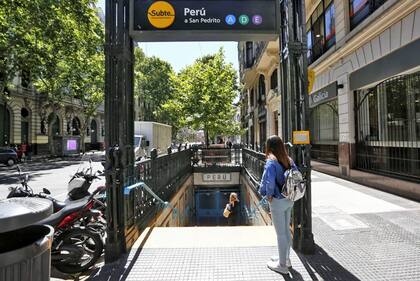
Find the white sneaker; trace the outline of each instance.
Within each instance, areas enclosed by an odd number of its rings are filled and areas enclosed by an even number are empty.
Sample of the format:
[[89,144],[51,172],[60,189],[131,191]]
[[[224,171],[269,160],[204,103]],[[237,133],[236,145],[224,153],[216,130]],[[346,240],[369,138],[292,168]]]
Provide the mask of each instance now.
[[[291,261],[290,259],[286,259],[286,266],[289,268],[293,267],[292,266]],[[275,256],[271,256],[270,259],[272,261],[277,261],[279,260],[279,256],[273,255]]]
[[283,266],[278,263],[278,261],[270,261],[267,263],[267,267],[272,270],[281,274],[289,274],[289,268],[288,270],[287,266]]

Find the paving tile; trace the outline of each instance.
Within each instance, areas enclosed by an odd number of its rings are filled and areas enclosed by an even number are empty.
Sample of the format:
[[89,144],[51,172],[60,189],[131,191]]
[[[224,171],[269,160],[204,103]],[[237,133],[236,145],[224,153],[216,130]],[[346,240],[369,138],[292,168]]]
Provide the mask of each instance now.
[[[226,232],[223,228],[213,228],[207,232],[204,228],[196,228],[196,233],[189,233],[190,229],[174,230],[166,229],[156,236],[151,235],[150,241],[142,250],[134,249],[117,263],[106,265],[88,279],[93,281],[118,280],[199,281],[203,280],[220,281],[284,280],[369,281],[420,281],[420,204],[394,195],[371,189],[339,179],[314,172],[315,178],[313,193],[320,189],[325,190],[314,197],[313,233],[316,245],[314,255],[291,254],[293,269],[287,277],[268,270],[265,264],[271,255],[278,254],[273,240],[273,228],[269,227],[257,229],[244,227],[230,230],[233,237],[238,237],[238,245],[231,246],[235,239],[218,242],[211,239],[222,239]],[[343,218],[351,224],[347,227],[341,227],[336,222]],[[337,196],[326,197],[331,192]],[[335,194],[340,190],[344,194]],[[265,233],[265,240],[260,238]]]

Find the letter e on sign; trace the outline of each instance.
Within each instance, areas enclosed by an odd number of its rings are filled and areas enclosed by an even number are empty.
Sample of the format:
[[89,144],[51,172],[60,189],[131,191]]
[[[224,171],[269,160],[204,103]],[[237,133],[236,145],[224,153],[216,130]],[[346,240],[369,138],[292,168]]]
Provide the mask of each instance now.
[[293,131],[293,144],[310,144],[310,138],[309,131]]

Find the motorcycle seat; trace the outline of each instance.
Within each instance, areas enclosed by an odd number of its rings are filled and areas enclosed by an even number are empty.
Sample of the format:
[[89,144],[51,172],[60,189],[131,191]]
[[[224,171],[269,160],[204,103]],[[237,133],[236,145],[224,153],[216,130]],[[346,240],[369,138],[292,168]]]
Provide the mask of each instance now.
[[56,200],[51,201],[53,202],[53,207],[54,213],[55,213],[63,209],[67,204],[65,202]]
[[38,224],[46,224],[55,227],[60,223],[63,218],[71,213],[80,209],[89,201],[86,199],[84,200],[80,200],[76,202],[72,203],[66,203],[64,208],[53,214],[47,218],[38,222]]

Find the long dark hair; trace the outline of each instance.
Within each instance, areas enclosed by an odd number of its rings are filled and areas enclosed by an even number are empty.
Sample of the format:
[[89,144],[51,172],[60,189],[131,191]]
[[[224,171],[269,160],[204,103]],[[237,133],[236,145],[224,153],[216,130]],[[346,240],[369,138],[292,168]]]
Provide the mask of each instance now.
[[275,135],[273,135],[268,138],[266,142],[266,146],[265,153],[267,158],[271,152],[283,166],[286,169],[290,169],[291,165],[286,149],[284,143],[280,137]]

